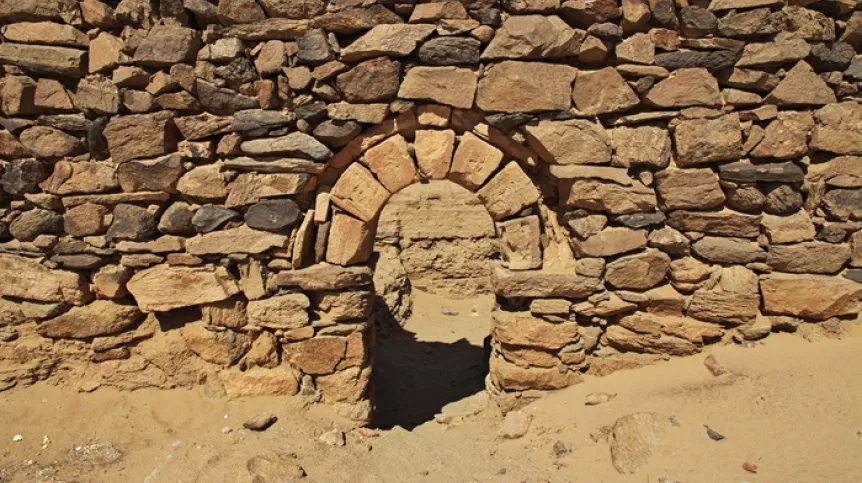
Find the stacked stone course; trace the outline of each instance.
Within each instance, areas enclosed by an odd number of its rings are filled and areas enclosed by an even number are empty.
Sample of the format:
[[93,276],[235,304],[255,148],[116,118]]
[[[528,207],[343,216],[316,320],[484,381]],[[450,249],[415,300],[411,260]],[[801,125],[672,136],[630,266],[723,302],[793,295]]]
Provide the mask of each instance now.
[[575,384],[587,370],[600,374],[664,357],[697,353],[707,343],[758,338],[805,323],[859,315],[862,301],[862,10],[855,0],[471,0],[435,2],[369,0],[0,0],[0,126],[0,390],[45,379],[67,381],[86,391],[106,384],[126,389],[210,384],[230,396],[301,395],[333,406],[357,422],[369,421],[374,296],[371,257],[378,216],[391,195],[414,183],[446,179],[476,193],[495,222],[500,258],[489,262],[500,309],[495,313],[488,387],[505,410],[527,402],[539,392]]

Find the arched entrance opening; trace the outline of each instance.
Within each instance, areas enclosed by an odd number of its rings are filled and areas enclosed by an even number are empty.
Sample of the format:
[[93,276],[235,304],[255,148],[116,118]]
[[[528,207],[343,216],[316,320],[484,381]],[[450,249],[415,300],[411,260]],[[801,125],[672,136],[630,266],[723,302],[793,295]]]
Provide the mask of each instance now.
[[431,419],[447,405],[484,391],[490,346],[491,314],[495,304],[491,279],[491,260],[499,258],[499,248],[494,222],[477,195],[449,181],[435,180],[412,185],[393,195],[380,214],[371,266],[375,274],[377,336],[373,363],[374,371],[375,424],[382,428],[401,426],[409,429]]

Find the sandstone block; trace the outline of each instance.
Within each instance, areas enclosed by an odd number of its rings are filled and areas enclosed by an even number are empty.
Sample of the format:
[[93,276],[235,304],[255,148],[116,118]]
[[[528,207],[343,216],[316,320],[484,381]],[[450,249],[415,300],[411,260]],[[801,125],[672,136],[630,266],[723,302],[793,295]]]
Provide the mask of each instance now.
[[253,254],[262,253],[270,249],[283,247],[287,245],[288,237],[278,234],[255,230],[245,225],[236,228],[208,233],[188,239],[186,246],[187,252],[194,255],[205,255],[239,253],[246,253]]
[[89,300],[90,295],[86,278],[78,273],[61,270],[53,270],[46,267],[33,260],[9,254],[0,254],[0,295],[42,302],[59,302],[77,305],[82,305]]
[[326,262],[341,265],[351,265],[366,262],[370,257],[372,252],[374,236],[374,230],[364,222],[348,215],[337,213],[333,217],[330,229],[326,254]]
[[293,287],[298,287],[303,290],[315,291],[324,290],[338,290],[348,288],[365,286],[371,283],[371,273],[368,267],[363,266],[351,267],[343,267],[321,263],[307,268],[295,270],[279,272],[275,278],[275,283],[280,286]]
[[579,72],[574,84],[573,99],[576,108],[587,115],[592,115],[614,113],[625,111],[639,104],[640,100],[637,95],[628,85],[616,69],[611,66],[597,71],[583,71]]
[[581,276],[571,272],[555,272],[550,270],[514,271],[505,269],[499,263],[493,263],[492,268],[492,282],[496,294],[505,297],[561,297],[582,298],[602,289],[601,279]]
[[25,70],[37,75],[83,77],[88,72],[85,64],[87,56],[87,51],[64,47],[58,47],[22,44],[18,44],[10,42],[5,42],[0,47],[0,64],[19,66]]
[[401,135],[397,134],[366,151],[362,159],[383,185],[391,193],[397,192],[413,183],[416,178],[416,168],[409,152],[406,140]]
[[787,315],[822,320],[841,315],[856,314],[860,309],[860,299],[862,299],[862,284],[845,279],[820,275],[805,275],[772,274],[761,276],[760,285],[765,313]]
[[258,367],[246,371],[230,370],[223,370],[217,375],[225,390],[226,395],[230,398],[264,396],[291,396],[297,394],[299,390],[300,378],[296,370],[285,365],[281,365],[274,369],[266,369]]
[[541,233],[539,220],[537,216],[530,216],[509,220],[498,224],[500,243],[500,251],[506,268],[513,270],[525,270],[541,268],[542,264],[542,256],[540,240]]
[[579,336],[578,324],[574,322],[565,322],[553,323],[533,316],[526,312],[513,312],[495,311],[492,315],[492,332],[495,340],[510,345],[530,347],[552,350],[558,350],[576,341]]
[[691,231],[723,236],[753,238],[759,235],[759,227],[762,217],[758,215],[751,215],[735,212],[731,210],[725,209],[720,211],[706,212],[698,212],[683,210],[674,211],[669,215],[667,224],[683,232]]
[[134,159],[155,157],[170,153],[176,150],[177,139],[172,121],[172,114],[167,111],[150,114],[119,116],[113,117],[108,123],[103,132],[108,144],[108,148],[114,162],[119,163]]
[[642,127],[621,127],[610,130],[613,152],[612,165],[625,168],[634,167],[642,167],[659,169],[664,168],[669,164],[672,147],[670,136],[666,130],[658,127],[644,126]]
[[654,191],[637,181],[633,181],[630,186],[625,186],[615,183],[592,179],[577,179],[560,183],[560,202],[566,206],[570,206],[587,209],[605,211],[612,214],[624,214],[644,212],[651,212],[657,207],[657,203]]
[[844,102],[836,104],[831,104],[815,111],[814,115],[816,123],[812,131],[810,144],[812,149],[848,155],[862,155],[862,115],[862,105],[850,102]]
[[787,74],[773,91],[765,98],[764,102],[781,106],[820,106],[836,102],[835,93],[814,71],[805,61],[799,61]]
[[537,202],[540,198],[540,194],[537,188],[516,162],[510,162],[501,170],[483,187],[476,193],[494,220],[500,220],[513,215],[525,208]]
[[567,109],[571,106],[572,84],[575,79],[577,70],[569,66],[552,64],[509,61],[504,61],[492,66],[478,84],[476,99],[476,106],[487,112],[532,112]]
[[414,51],[419,43],[431,35],[435,27],[432,25],[382,24],[375,26],[368,32],[341,51],[341,59],[346,62],[350,62],[363,59],[380,56],[401,57],[407,56]]
[[664,280],[670,265],[670,257],[661,251],[655,250],[650,250],[645,252],[621,257],[609,263],[606,268],[605,279],[611,285],[617,288],[624,289],[645,290],[651,288]]
[[239,293],[239,288],[225,268],[209,265],[198,267],[190,267],[158,265],[135,274],[128,282],[127,289],[134,297],[140,309],[146,312],[163,311],[221,301]]
[[578,244],[578,248],[586,255],[592,257],[604,257],[616,255],[640,249],[646,246],[647,240],[645,231],[619,227],[608,227],[584,241]]
[[317,337],[299,342],[286,345],[284,349],[290,363],[306,374],[320,375],[333,373],[345,354],[346,348],[346,339],[338,337]]
[[246,312],[249,324],[257,326],[283,330],[301,328],[309,323],[308,309],[311,305],[307,296],[301,293],[274,296],[258,300],[248,301]]
[[[529,144],[546,162],[554,164],[603,164],[611,161],[612,149],[610,137],[601,125],[585,120],[571,120],[567,121],[542,121],[534,126],[526,126],[527,140]],[[571,149],[571,146],[579,146],[579,149]]]
[[428,100],[465,109],[472,107],[478,81],[477,76],[472,70],[450,66],[440,67],[431,67],[417,66],[408,70],[398,92],[399,98]]
[[414,147],[419,172],[428,179],[441,180],[447,177],[450,167],[454,150],[455,132],[451,130],[417,130],[415,134]]
[[331,191],[331,199],[336,205],[365,222],[369,222],[375,218],[390,196],[390,192],[379,182],[375,178],[370,171],[359,163],[354,162],[341,175]]
[[738,325],[753,322],[757,315],[760,304],[760,298],[758,294],[697,290],[692,297],[687,312],[688,316],[698,319],[730,325]]
[[74,307],[67,312],[57,317],[40,323],[37,328],[37,332],[44,337],[60,338],[85,339],[104,336],[118,333],[130,328],[143,318],[144,314],[134,305],[120,304],[106,300],[97,300],[88,305],[80,307]]
[[471,133],[465,131],[455,152],[449,175],[450,180],[472,191],[480,187],[499,166],[503,158],[503,154],[500,150]]
[[839,272],[851,257],[851,249],[845,244],[835,244],[818,241],[809,241],[796,244],[780,245],[770,245],[766,262],[776,271],[792,273],[806,273],[831,274]]
[[674,132],[677,154],[677,164],[681,167],[689,167],[695,165],[721,161],[736,160],[742,156],[742,137],[737,113],[713,119],[697,119],[681,121]]
[[645,96],[645,100],[656,107],[665,108],[678,108],[694,106],[719,107],[722,102],[717,80],[704,68],[684,68],[675,71],[672,75],[656,84]]
[[708,209],[722,205],[725,200],[725,196],[719,184],[719,178],[711,169],[704,168],[700,169],[670,169],[659,172],[656,176],[656,190],[658,194],[663,208],[668,210],[685,209]]
[[713,263],[730,264],[745,264],[765,261],[766,257],[766,252],[756,243],[743,238],[727,238],[721,237],[705,236],[694,243],[692,247],[695,254],[704,259]]
[[482,59],[516,58],[533,59],[564,57],[576,55],[583,40],[586,35],[585,31],[572,29],[560,17],[553,15],[546,16],[540,15],[522,15],[508,17],[481,56]]

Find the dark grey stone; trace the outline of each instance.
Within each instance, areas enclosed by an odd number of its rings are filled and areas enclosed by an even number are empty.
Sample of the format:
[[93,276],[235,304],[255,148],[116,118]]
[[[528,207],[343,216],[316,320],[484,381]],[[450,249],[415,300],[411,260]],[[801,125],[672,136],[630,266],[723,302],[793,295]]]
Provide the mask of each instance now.
[[719,166],[719,175],[721,179],[729,181],[745,183],[762,182],[780,182],[787,183],[800,182],[804,180],[805,175],[801,167],[791,162],[753,164],[746,161],[738,161],[732,163],[724,164]]
[[651,23],[661,27],[676,30],[679,26],[679,20],[676,15],[675,0],[649,0],[648,3],[651,13]]
[[300,106],[294,109],[294,113],[296,114],[297,118],[305,121],[311,124],[316,124],[328,118],[328,112],[325,102],[318,101]]
[[88,147],[91,157],[98,160],[107,159],[110,155],[108,148],[107,142],[103,134],[104,129],[110,119],[109,117],[101,117],[92,122],[87,133],[87,139]]
[[479,62],[481,51],[481,43],[478,39],[467,37],[440,37],[431,40],[423,44],[420,48],[418,54],[420,59],[424,64],[445,66],[446,65],[474,64]]
[[60,114],[58,115],[42,115],[37,118],[37,124],[51,127],[65,131],[78,132],[88,131],[92,125],[92,121],[88,120],[83,114]]
[[862,55],[858,55],[860,56],[855,56],[847,69],[844,73],[845,76],[857,81],[862,80]]
[[56,255],[50,258],[52,261],[59,264],[63,268],[69,269],[86,270],[97,268],[105,263],[105,260],[99,256],[91,254],[72,254],[70,255]]
[[354,121],[327,120],[321,123],[314,129],[313,133],[314,137],[330,147],[336,148],[343,146],[361,132],[362,128],[360,124]]
[[654,212],[650,213],[639,213],[620,215],[613,220],[624,226],[637,229],[649,226],[663,224],[667,217],[661,212]]
[[315,64],[321,64],[334,59],[334,55],[331,49],[325,32],[321,29],[313,29],[297,39],[298,50],[297,57],[300,63]]
[[496,114],[485,115],[485,120],[490,124],[506,132],[510,131],[534,119],[533,115],[525,113],[496,113]]
[[469,14],[472,18],[480,23],[480,24],[494,27],[498,27],[502,25],[502,19],[501,10],[496,8],[480,8],[478,9],[470,10]]
[[219,115],[231,115],[238,111],[248,109],[256,109],[260,107],[259,101],[253,97],[242,95],[237,92],[230,89],[223,88],[219,88],[208,82],[198,79],[196,86],[198,100],[205,109],[211,113]]
[[848,279],[856,282],[862,284],[862,269],[849,269],[845,272],[844,277]]
[[701,51],[695,50],[679,50],[677,51],[663,53],[655,55],[655,64],[670,70],[674,70],[682,68],[705,68],[712,72],[733,67],[736,61],[736,53],[729,50]]
[[856,54],[855,49],[849,44],[842,42],[836,42],[832,44],[816,44],[812,46],[810,56],[806,59],[815,71],[821,72],[842,71],[850,65]]
[[0,180],[0,186],[5,192],[15,195],[21,195],[38,191],[38,184],[48,177],[50,173],[47,167],[41,162],[35,159],[29,158],[13,160],[8,164]]
[[231,128],[235,131],[253,136],[258,135],[264,135],[271,129],[289,125],[295,122],[295,115],[291,113],[258,109],[250,109],[236,112],[233,116],[231,122]]
[[233,86],[237,87],[243,84],[256,80],[258,77],[254,64],[246,57],[238,57],[233,59],[229,64],[220,66],[215,69],[215,73],[219,78],[223,79]]
[[135,241],[144,241],[152,239],[156,231],[157,220],[155,216],[146,209],[139,206],[128,204],[119,204],[114,208],[113,215],[113,221],[107,233],[108,238],[115,239],[123,239]]
[[261,230],[272,231],[280,231],[293,226],[297,223],[302,215],[301,211],[294,201],[287,199],[270,199],[260,201],[248,209],[244,218],[247,225],[252,228]]
[[208,204],[200,207],[193,216],[191,222],[198,233],[208,233],[216,230],[220,228],[230,221],[238,220],[242,217],[238,212],[216,205]]
[[839,226],[827,224],[820,229],[815,238],[818,240],[833,243],[843,243],[847,236],[847,231],[843,228]]
[[186,202],[175,202],[165,210],[160,219],[158,226],[159,231],[166,234],[179,235],[194,235],[196,231],[192,221],[195,211]]
[[787,184],[769,184],[765,187],[766,201],[764,207],[764,211],[771,214],[782,215],[788,215],[797,212],[802,208],[803,202],[802,194],[791,186]]
[[681,29],[687,37],[703,37],[712,33],[718,28],[718,21],[715,15],[705,8],[696,6],[690,6],[680,9]]
[[624,33],[622,27],[616,24],[607,22],[609,23],[605,23],[593,24],[587,29],[588,33],[606,41],[618,41],[622,39]]
[[63,217],[51,210],[37,209],[29,210],[24,212],[10,223],[9,228],[11,235],[15,238],[22,241],[32,241],[38,236],[44,234],[56,234],[58,235],[63,233]]
[[739,211],[749,213],[756,213],[761,212],[766,201],[765,196],[755,185],[750,186],[742,186],[725,190],[726,196],[726,203],[729,208]]

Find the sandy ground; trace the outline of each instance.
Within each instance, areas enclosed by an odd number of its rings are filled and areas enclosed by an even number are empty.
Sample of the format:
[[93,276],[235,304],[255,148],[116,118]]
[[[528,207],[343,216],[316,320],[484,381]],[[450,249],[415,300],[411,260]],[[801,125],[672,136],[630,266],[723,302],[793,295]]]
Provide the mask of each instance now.
[[[86,395],[42,384],[0,393],[0,482],[38,482],[251,483],[246,461],[255,456],[287,455],[307,472],[306,482],[449,482],[592,482],[718,482],[849,483],[862,481],[862,360],[862,330],[854,323],[841,339],[820,338],[812,343],[799,335],[775,334],[752,348],[730,346],[711,348],[707,353],[601,378],[588,378],[585,384],[552,394],[524,410],[535,416],[529,431],[521,440],[502,440],[497,437],[502,418],[489,409],[467,417],[482,406],[481,375],[490,299],[443,302],[449,315],[442,315],[438,300],[417,306],[417,314],[402,332],[393,330],[377,347],[388,352],[377,361],[380,376],[377,389],[385,425],[371,435],[349,430],[345,447],[328,446],[317,439],[332,426],[323,413],[302,409],[277,397],[234,401],[208,398],[202,389],[124,393],[105,389]],[[608,442],[599,435],[620,416],[642,411],[656,412],[679,421],[647,465],[635,475],[620,475],[612,466]],[[276,414],[280,421],[263,433],[241,430],[243,420],[266,411]],[[703,366],[703,358],[711,352],[732,373],[715,378]],[[619,394],[608,403],[588,407],[583,404],[586,394],[599,391]],[[717,443],[706,436],[704,423],[727,437]],[[448,425],[433,421],[434,411],[456,416]],[[571,452],[557,457],[552,447],[560,441]],[[741,466],[746,462],[756,463],[758,474],[747,473]],[[24,439],[13,443],[16,433]]]

